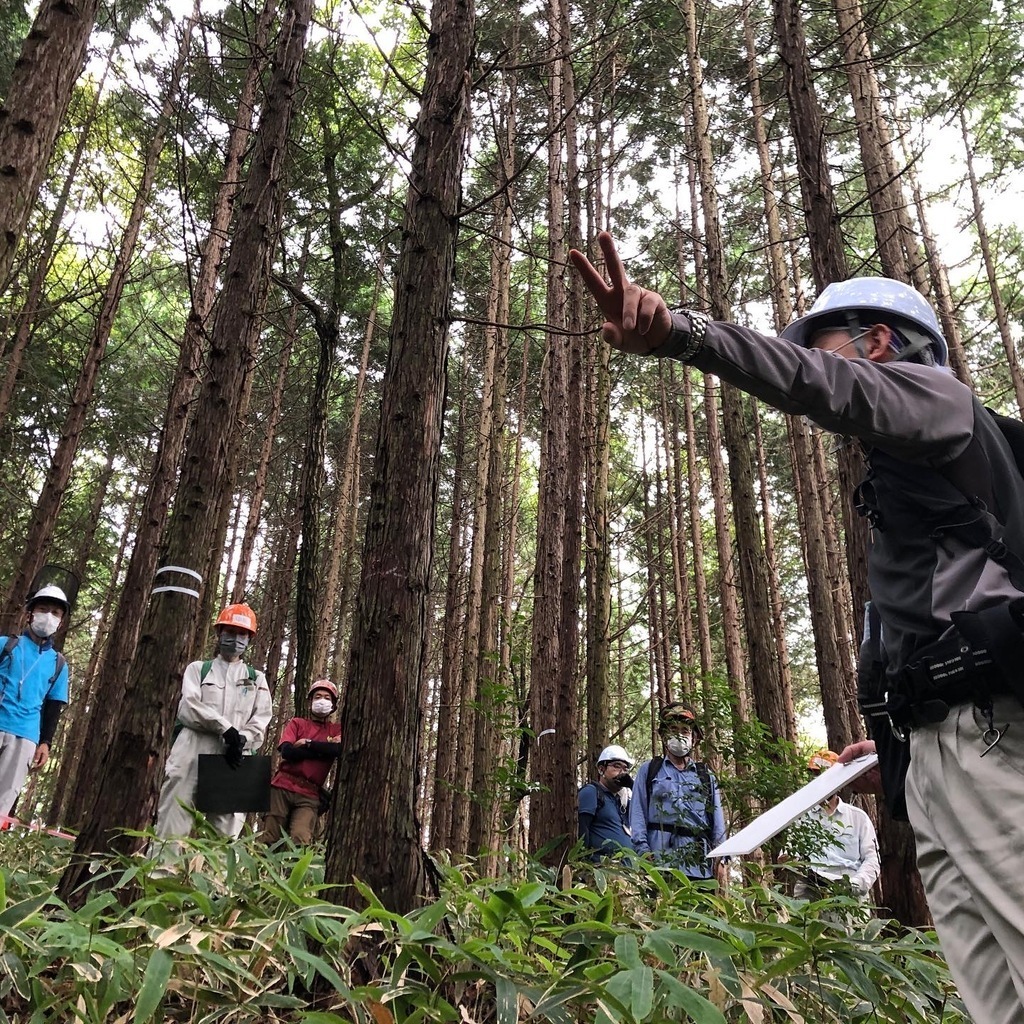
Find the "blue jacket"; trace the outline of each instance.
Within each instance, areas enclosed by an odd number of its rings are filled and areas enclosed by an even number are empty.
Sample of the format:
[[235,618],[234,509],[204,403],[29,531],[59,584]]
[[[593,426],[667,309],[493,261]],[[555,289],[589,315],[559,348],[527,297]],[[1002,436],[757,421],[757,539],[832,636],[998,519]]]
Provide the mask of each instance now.
[[587,848],[595,851],[594,860],[603,855],[632,850],[631,839],[625,830],[620,809],[620,798],[596,783],[590,783],[580,789],[578,795],[579,832]]
[[[51,681],[57,666],[57,653],[49,639],[40,643],[26,630],[8,657],[4,657],[0,663],[0,731],[38,743],[40,738],[41,714],[44,701],[52,700],[67,704],[69,697],[69,674],[66,662],[51,686]],[[1,650],[8,637],[0,637]]]
[[661,865],[682,870],[691,878],[710,878],[713,872],[706,852],[725,840],[726,832],[720,794],[715,776],[710,771],[712,820],[708,821],[708,802],[705,790],[692,761],[679,770],[666,756],[653,782],[649,807],[647,796],[647,782],[651,761],[646,762],[638,769],[630,811],[630,825],[634,849],[641,853],[651,853]]

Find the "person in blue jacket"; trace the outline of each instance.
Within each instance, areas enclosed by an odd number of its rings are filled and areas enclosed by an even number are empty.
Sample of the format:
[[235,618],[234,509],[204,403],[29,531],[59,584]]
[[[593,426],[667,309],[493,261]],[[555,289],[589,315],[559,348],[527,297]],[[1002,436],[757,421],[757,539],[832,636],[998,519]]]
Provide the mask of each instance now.
[[69,699],[68,668],[64,658],[54,648],[52,640],[69,614],[70,606],[65,591],[54,585],[47,585],[34,593],[27,602],[28,623],[21,637],[0,637],[0,794],[0,817],[7,817],[23,786],[29,770],[36,770],[46,765],[59,718]]
[[662,708],[659,715],[659,734],[665,754],[642,764],[638,771],[629,813],[633,847],[638,853],[650,855],[661,866],[678,869],[694,880],[710,879],[718,874],[706,854],[726,838],[724,816],[717,779],[704,763],[694,760],[694,749],[702,734],[693,710],[681,702],[672,702]]
[[633,783],[628,773],[634,762],[622,746],[611,745],[604,748],[598,757],[597,768],[597,780],[582,787],[578,795],[578,833],[595,861],[605,856],[632,850],[630,837],[625,827],[627,812],[623,809],[628,805],[624,799]]

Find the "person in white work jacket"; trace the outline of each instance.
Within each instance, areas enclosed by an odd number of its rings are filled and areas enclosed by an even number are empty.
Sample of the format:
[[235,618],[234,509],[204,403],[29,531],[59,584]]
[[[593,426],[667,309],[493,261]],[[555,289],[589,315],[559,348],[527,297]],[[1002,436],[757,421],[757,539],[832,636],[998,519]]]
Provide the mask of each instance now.
[[[835,794],[809,812],[805,817],[818,823],[831,837],[829,842],[811,858],[806,877],[796,882],[793,895],[802,899],[818,899],[827,892],[831,884],[846,879],[853,894],[861,899],[867,896],[881,872],[876,831],[869,817],[863,810],[840,799],[839,794]],[[808,770],[815,776],[836,763],[838,755],[831,750],[821,750],[812,755],[808,763]]]
[[[261,748],[272,713],[271,695],[264,672],[248,667],[242,657],[258,628],[255,613],[246,604],[231,604],[221,612],[216,622],[217,656],[209,662],[197,661],[190,663],[184,674],[178,712],[179,730],[166,763],[165,781],[160,794],[155,833],[162,840],[189,836],[193,823],[192,807],[198,780],[199,755],[223,753],[230,763],[240,766],[243,756]],[[241,832],[245,817],[242,813],[208,815],[211,825],[224,837],[235,838]]]

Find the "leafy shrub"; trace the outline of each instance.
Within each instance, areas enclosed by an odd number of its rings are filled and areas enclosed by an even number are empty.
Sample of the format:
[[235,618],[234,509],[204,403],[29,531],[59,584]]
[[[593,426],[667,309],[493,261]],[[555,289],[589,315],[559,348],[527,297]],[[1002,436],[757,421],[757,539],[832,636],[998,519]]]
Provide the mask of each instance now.
[[110,860],[82,909],[71,911],[53,892],[68,846],[44,837],[0,837],[0,910],[0,1022],[294,1022],[304,1024],[474,1021],[512,1024],[523,1021],[723,1024],[727,1022],[966,1022],[931,934],[899,930],[868,915],[855,900],[838,898],[809,903],[793,900],[764,885],[719,892],[647,866],[592,868],[565,892],[551,873],[531,862],[516,864],[501,878],[475,878],[471,866],[440,865],[441,895],[410,915],[391,914],[363,887],[366,908],[359,911],[329,902],[320,850],[270,852],[253,841],[190,840],[178,876],[156,880],[146,859]]

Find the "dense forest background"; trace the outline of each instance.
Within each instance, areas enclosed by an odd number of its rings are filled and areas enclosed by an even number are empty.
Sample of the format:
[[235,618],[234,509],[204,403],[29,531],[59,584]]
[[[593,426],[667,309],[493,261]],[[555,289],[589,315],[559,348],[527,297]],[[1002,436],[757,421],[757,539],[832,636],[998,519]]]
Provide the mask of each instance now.
[[[1019,226],[1022,38],[1017,16],[995,0],[730,3],[548,0],[545,4],[311,4],[41,4],[4,0],[0,29],[0,227],[0,565],[6,630],[19,628],[29,580],[45,561],[68,566],[83,582],[63,648],[73,667],[73,695],[51,761],[24,793],[17,813],[81,830],[76,854],[133,845],[116,830],[150,824],[185,664],[210,649],[210,623],[222,603],[247,600],[261,619],[252,661],[266,668],[278,706],[270,746],[311,680],[327,674],[343,687],[344,755],[327,842],[329,878],[364,878],[391,908],[408,908],[431,884],[419,847],[478,857],[486,874],[519,849],[557,860],[574,831],[575,791],[608,741],[649,757],[659,703],[692,699],[705,720],[704,754],[722,776],[733,829],[794,784],[799,717],[822,714],[833,749],[863,735],[854,700],[866,537],[848,502],[860,455],[839,440],[675,364],[613,356],[595,337],[596,317],[565,257],[610,227],[635,277],[674,301],[771,332],[802,312],[827,282],[865,273],[898,277],[925,292],[938,310],[957,374],[997,410],[1021,414],[1024,389],[1017,353],[1024,267]],[[908,923],[925,918],[907,833],[881,812],[884,902]],[[89,873],[82,856],[63,883],[68,893]]]

